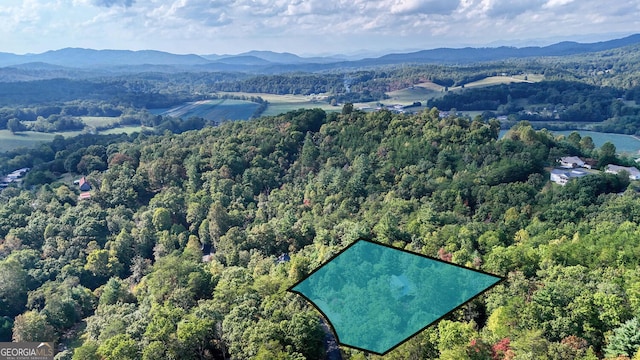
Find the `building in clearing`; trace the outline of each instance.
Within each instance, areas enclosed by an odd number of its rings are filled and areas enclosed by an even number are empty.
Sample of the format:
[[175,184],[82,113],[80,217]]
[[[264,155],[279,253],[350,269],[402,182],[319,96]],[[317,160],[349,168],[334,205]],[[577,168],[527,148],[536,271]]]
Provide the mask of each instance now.
[[85,177],[82,177],[78,182],[79,187],[80,191],[89,191],[91,190],[91,186],[89,182],[87,181]]
[[576,156],[571,156],[569,157],[562,157],[559,162],[561,167],[570,169],[579,167],[582,168],[586,167],[586,163],[580,158]]
[[23,168],[14,171],[3,177],[0,177],[0,189],[8,187],[10,183],[19,183],[24,176],[30,171],[30,168]]
[[617,174],[621,172],[622,171],[626,171],[629,175],[629,179],[632,180],[640,180],[640,170],[639,170],[635,167],[627,167],[610,164],[605,167],[605,172],[608,173]]
[[561,185],[565,185],[569,181],[575,178],[579,178],[590,174],[584,170],[576,169],[552,169],[550,175],[550,180],[556,183]]

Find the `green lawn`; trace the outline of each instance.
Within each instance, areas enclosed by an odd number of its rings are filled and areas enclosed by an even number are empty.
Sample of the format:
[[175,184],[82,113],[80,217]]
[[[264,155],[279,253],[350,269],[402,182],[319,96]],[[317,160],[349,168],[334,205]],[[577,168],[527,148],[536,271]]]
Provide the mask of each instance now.
[[145,130],[146,129],[151,129],[147,127],[137,126],[121,126],[123,127],[118,127],[105,130],[99,132],[99,134],[103,135],[118,134],[124,133],[129,134],[136,132],[141,132]]
[[[532,75],[526,75],[526,81],[525,79],[525,75],[511,76],[495,76],[484,78],[484,79],[465,84],[465,88],[470,88],[485,87],[503,84],[515,83],[519,83],[523,82],[530,83],[539,82],[545,79],[543,75],[530,74]],[[459,89],[457,87],[450,89]]]
[[149,111],[155,114],[165,115],[185,119],[195,116],[210,120],[220,121],[229,120],[241,120],[248,119],[252,116],[259,106],[259,104],[250,101],[229,99],[217,99],[215,100],[205,100],[187,103],[159,112],[160,109],[150,109]]
[[[76,136],[82,133],[81,131],[74,131],[54,133],[50,133],[32,132],[30,131],[13,134],[8,130],[0,130],[0,152],[10,151],[20,147],[33,148],[37,147],[39,144],[49,142],[57,135],[61,135],[66,138]],[[142,127],[138,126],[124,126],[98,132],[104,135],[125,133],[129,134],[142,131]]]
[[0,130],[0,152],[9,151],[20,147],[35,148],[38,144],[52,141],[56,134],[50,133],[28,132],[22,132],[17,134],[13,134],[8,130]]
[[262,115],[265,116],[273,116],[303,108],[306,109],[319,108],[324,110],[328,112],[333,111],[341,111],[343,107],[337,106],[333,106],[325,102],[298,102],[286,103],[288,102],[272,103],[270,101],[269,105]]
[[341,106],[332,106],[327,101],[327,96],[321,95],[310,96],[308,95],[281,95],[261,93],[228,92],[228,93],[221,92],[220,94],[227,94],[235,96],[260,97],[269,103],[267,109],[261,114],[264,116],[273,116],[303,108],[305,109],[320,108],[326,111],[341,111]]
[[394,104],[409,105],[415,102],[419,102],[426,103],[426,101],[432,98],[443,95],[443,93],[439,91],[436,91],[430,88],[419,86],[414,86],[412,87],[386,93],[391,98],[380,101],[383,103],[388,104]]
[[87,125],[97,127],[110,126],[119,122],[120,121],[120,117],[99,117],[88,116],[84,116],[79,118]]

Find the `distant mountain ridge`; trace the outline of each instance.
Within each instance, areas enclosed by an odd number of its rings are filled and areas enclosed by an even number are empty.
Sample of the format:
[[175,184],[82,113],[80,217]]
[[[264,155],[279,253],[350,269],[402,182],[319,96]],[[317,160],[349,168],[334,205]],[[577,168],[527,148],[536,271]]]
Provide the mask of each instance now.
[[236,55],[217,55],[175,54],[153,50],[100,50],[76,48],[68,48],[49,51],[39,54],[18,55],[9,53],[0,53],[0,68],[12,67],[23,72],[30,69],[44,71],[50,66],[91,70],[100,69],[104,71],[129,72],[125,67],[131,67],[139,70],[175,72],[180,71],[231,71],[253,73],[281,73],[295,71],[305,71],[310,72],[344,68],[351,68],[408,63],[425,64],[458,64],[493,61],[514,58],[520,58],[575,55],[613,49],[640,43],[640,33],[623,38],[592,43],[582,43],[566,41],[543,47],[509,47],[505,46],[484,48],[441,48],[405,53],[394,53],[379,57],[356,60],[346,60],[339,56],[315,57],[303,57],[290,53],[280,53],[269,51],[251,51]]
[[566,41],[543,47],[526,47],[520,48],[503,46],[494,48],[469,48],[471,47],[457,49],[449,48],[441,48],[410,53],[396,54],[389,54],[378,58],[362,60],[367,61],[389,63],[394,63],[400,61],[406,62],[408,61],[425,62],[429,63],[438,61],[445,62],[469,62],[490,61],[511,58],[542,57],[549,56],[563,56],[602,51],[623,47],[640,43],[640,34],[635,34],[624,38],[594,43],[581,43]]

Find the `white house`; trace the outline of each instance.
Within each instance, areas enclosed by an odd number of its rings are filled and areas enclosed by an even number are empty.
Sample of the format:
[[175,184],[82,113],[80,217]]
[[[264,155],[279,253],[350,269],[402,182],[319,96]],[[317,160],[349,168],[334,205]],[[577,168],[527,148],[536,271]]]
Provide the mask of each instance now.
[[627,167],[610,164],[605,167],[605,172],[608,173],[617,174],[622,171],[625,171],[629,173],[629,179],[632,180],[640,180],[640,170],[639,170],[635,167]]
[[550,176],[550,180],[556,183],[561,185],[565,185],[569,181],[574,178],[579,178],[590,174],[585,171],[577,169],[568,170],[566,169],[552,169]]
[[585,163],[581,158],[575,156],[572,156],[568,157],[562,157],[560,160],[560,166],[564,168],[569,168],[569,169],[573,168],[580,167],[584,168],[586,164]]
[[3,177],[0,177],[0,188],[4,188],[8,187],[10,183],[22,181],[20,179],[24,177],[30,170],[30,168],[23,168],[14,171]]

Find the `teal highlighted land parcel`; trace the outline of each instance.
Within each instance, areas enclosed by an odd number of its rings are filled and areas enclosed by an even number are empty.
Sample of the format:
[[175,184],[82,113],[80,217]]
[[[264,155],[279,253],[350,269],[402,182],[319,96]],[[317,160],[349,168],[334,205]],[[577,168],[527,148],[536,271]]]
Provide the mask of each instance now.
[[501,281],[501,277],[470,269],[366,240],[361,239],[352,244],[332,259],[295,285],[289,290],[303,296],[322,312],[330,323],[340,344],[378,354],[385,354],[433,323]]

